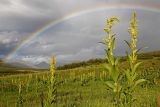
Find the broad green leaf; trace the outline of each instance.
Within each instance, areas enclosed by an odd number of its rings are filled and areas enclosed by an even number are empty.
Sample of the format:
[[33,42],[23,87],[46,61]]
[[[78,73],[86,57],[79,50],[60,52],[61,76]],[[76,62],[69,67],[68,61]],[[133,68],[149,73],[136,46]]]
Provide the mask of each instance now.
[[113,38],[111,45],[112,49],[116,48],[115,47],[115,38]]
[[118,57],[115,61],[115,65],[119,65],[118,64],[120,60],[120,57]]
[[134,81],[136,79],[137,75],[136,71],[132,76],[132,81]]
[[125,74],[128,80],[130,80],[131,79],[130,74],[130,72],[128,68],[126,71],[125,69]]
[[132,59],[131,55],[128,54],[128,60],[131,61]]
[[133,57],[129,54],[128,53],[128,58],[129,64],[131,69],[133,69],[132,58]]
[[112,69],[112,77],[115,82],[117,82],[119,75],[120,74],[118,68],[115,66],[113,66]]
[[139,84],[146,81],[145,79],[140,79],[136,81],[134,87],[135,87]]
[[137,53],[143,49],[145,47],[142,47],[138,49],[137,52]]
[[139,62],[135,64],[133,68],[133,72],[136,72],[137,68],[143,63],[141,62]]
[[137,53],[143,49],[148,48],[146,47],[142,47],[138,49],[137,52]]
[[110,53],[111,50],[110,49],[108,53],[107,51],[107,54],[108,60],[110,64],[114,65],[114,58]]
[[113,55],[111,59],[112,65],[113,67],[115,64],[115,59]]
[[107,45],[103,42],[97,42],[103,44],[103,45]]
[[105,64],[107,65],[104,65],[104,67],[109,73],[111,76],[111,69],[112,69],[110,65],[109,64]]
[[105,84],[106,82],[107,86],[113,89],[114,89],[114,82],[112,81],[106,81]]
[[135,50],[134,48],[133,52],[136,56],[138,50],[136,48]]
[[122,89],[122,86],[119,85],[118,87],[118,91],[119,93]]
[[126,40],[124,40],[128,46],[130,48],[131,48],[131,44]]

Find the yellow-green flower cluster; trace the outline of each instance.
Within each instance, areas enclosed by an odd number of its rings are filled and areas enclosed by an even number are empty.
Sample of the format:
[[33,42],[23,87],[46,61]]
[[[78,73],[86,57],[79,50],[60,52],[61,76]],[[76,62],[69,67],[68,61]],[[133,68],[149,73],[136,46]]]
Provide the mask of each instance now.
[[52,57],[52,58],[50,62],[50,68],[51,76],[54,76],[55,74],[55,66],[56,62],[53,54]]
[[48,81],[48,94],[47,103],[47,107],[51,107],[52,103],[55,102],[56,102],[56,85],[55,70],[55,66],[56,62],[53,54],[52,57],[52,58],[50,62],[50,75]]
[[128,29],[130,34],[131,34],[132,38],[131,43],[131,47],[132,49],[136,48],[137,36],[138,32],[137,28],[138,30],[138,20],[136,18],[136,13],[134,13],[131,20],[130,24],[130,28]]
[[110,18],[106,20],[107,28],[104,28],[105,32],[108,34],[108,38],[104,39],[104,43],[109,47],[107,48],[112,50],[114,47],[112,44],[113,44],[114,40],[114,34],[111,33],[111,30],[114,25],[114,24],[115,21],[120,22],[120,20],[116,17],[111,17],[113,18]]
[[114,25],[114,23],[115,21],[120,22],[120,21],[117,17],[113,17],[109,19],[107,19],[107,24],[109,29],[111,29]]
[[137,48],[136,50],[137,46],[137,41],[138,29],[137,31],[138,27],[138,20],[136,18],[136,13],[133,13],[133,14],[130,24],[130,28],[128,29],[130,34],[131,34],[131,42],[130,47],[132,51],[131,59],[132,57],[131,62],[134,64],[137,60]]

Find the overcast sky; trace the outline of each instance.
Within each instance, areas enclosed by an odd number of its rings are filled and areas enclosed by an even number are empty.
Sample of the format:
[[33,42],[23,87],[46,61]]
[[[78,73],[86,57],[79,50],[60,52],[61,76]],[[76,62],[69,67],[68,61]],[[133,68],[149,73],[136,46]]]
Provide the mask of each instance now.
[[[21,49],[17,51],[16,55],[9,60],[16,61],[24,61],[36,64],[43,61],[49,62],[52,53],[54,53],[58,64],[63,64],[77,61],[82,60],[86,60],[92,58],[105,58],[104,46],[97,42],[101,42],[106,35],[102,29],[106,26],[105,21],[107,17],[116,16],[120,18],[121,20],[120,24],[116,24],[114,28],[115,33],[117,33],[116,46],[115,54],[119,55],[123,55],[127,49],[125,42],[124,44],[124,39],[129,40],[130,35],[129,35],[127,30],[131,16],[131,14],[135,11],[137,12],[139,23],[139,39],[138,43],[139,47],[148,47],[144,49],[144,51],[155,50],[160,50],[160,10],[156,12],[151,11],[147,10],[135,9],[109,9],[104,10],[81,15],[62,22],[50,28],[44,32],[40,34],[37,38],[27,43],[28,45]],[[53,20],[74,12],[86,9],[92,8],[98,5],[110,4],[117,3],[150,5],[154,6],[155,4],[160,6],[160,0],[133,0],[135,1],[127,0],[66,0],[4,0],[0,0],[0,58],[5,58],[26,36],[37,29],[46,24],[49,20]]]

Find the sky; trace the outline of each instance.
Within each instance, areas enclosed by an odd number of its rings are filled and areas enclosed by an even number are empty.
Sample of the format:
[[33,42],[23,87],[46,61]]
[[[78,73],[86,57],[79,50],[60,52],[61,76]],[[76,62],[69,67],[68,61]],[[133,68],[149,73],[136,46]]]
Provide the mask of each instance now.
[[[125,53],[128,49],[124,41],[125,40],[130,40],[130,36],[127,30],[129,26],[130,19],[133,12],[136,12],[139,24],[138,47],[145,47],[142,51],[147,51],[160,50],[160,29],[160,7],[160,1],[158,0],[120,0],[55,0],[0,0],[0,59],[7,59],[7,61],[21,61],[32,64],[37,64],[41,62],[45,62],[49,63],[52,54],[54,53],[56,60],[58,65],[85,60],[93,58],[105,58],[105,54],[104,49],[106,47],[99,43],[107,36],[103,30],[106,26],[106,19],[113,16],[117,16],[121,20],[120,24],[116,23],[113,30],[116,34],[116,44],[115,55],[125,55]],[[38,30],[48,25],[48,23],[57,21],[63,18],[64,19],[42,31]],[[36,37],[30,38],[36,31],[39,32]],[[120,8],[122,4],[128,5],[127,8]],[[85,13],[85,11],[94,9],[94,11]],[[97,9],[105,6],[107,9]],[[146,6],[146,8],[137,8],[137,6],[141,7]],[[111,8],[110,6],[113,6],[117,8]],[[153,11],[152,9],[156,8],[156,11]],[[80,14],[81,11],[84,14]],[[74,16],[71,14],[77,14]],[[132,6],[132,8],[128,7]]]

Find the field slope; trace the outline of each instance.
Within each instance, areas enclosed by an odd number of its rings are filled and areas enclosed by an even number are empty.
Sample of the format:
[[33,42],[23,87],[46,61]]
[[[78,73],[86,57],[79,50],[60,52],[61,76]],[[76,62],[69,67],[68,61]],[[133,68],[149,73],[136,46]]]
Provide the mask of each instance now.
[[[70,67],[67,64],[68,68],[67,69],[57,70],[56,74],[57,86],[57,101],[54,106],[59,107],[113,107],[114,101],[112,98],[113,95],[111,94],[109,89],[104,82],[108,79],[108,72],[104,71],[104,61],[97,63],[91,63],[84,66]],[[39,72],[42,70],[28,69],[22,69],[13,67],[5,66],[1,66],[0,69],[1,74],[0,77],[0,96],[1,94],[0,101],[0,107],[13,107],[17,106],[19,87],[19,82],[23,83],[22,86],[22,96],[23,106],[26,107],[32,106],[33,107],[42,107],[42,103],[46,103],[45,102],[47,87],[46,82],[49,76],[49,72]],[[137,99],[134,104],[134,107],[157,107],[157,98],[160,94],[160,51],[151,52],[143,53],[139,55],[139,60],[143,60],[143,64],[140,66],[138,74],[139,74],[139,78],[144,78],[148,80],[146,83],[136,88],[134,95]],[[37,71],[36,73],[22,74],[12,75],[14,71],[19,72],[17,71],[23,70],[23,72],[29,71]],[[123,69],[127,68],[128,64],[125,60],[125,56],[120,66]],[[10,73],[10,75],[6,76],[5,73],[6,72]]]

